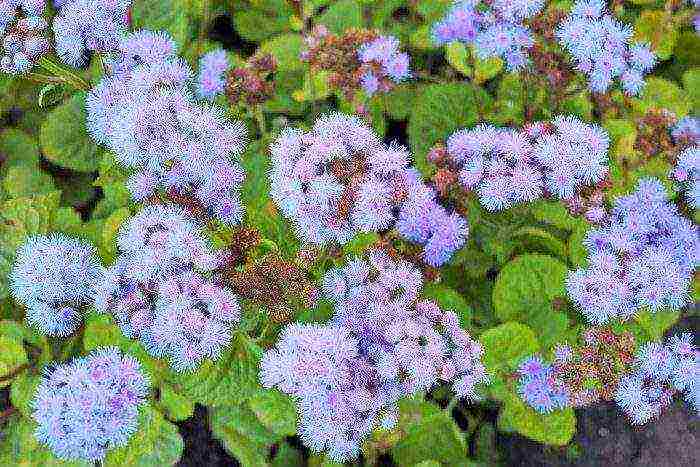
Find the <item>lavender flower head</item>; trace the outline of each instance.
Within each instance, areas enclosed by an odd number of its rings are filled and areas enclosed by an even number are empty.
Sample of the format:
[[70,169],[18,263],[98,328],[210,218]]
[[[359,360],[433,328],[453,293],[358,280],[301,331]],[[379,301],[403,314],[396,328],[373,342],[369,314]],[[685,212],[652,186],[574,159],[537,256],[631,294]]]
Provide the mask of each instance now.
[[422,280],[421,273],[408,262],[392,260],[382,252],[371,252],[367,260],[359,258],[340,268],[329,271],[323,279],[324,294],[334,302],[335,313],[331,323],[324,325],[292,324],[285,329],[275,349],[268,350],[262,360],[260,377],[264,387],[275,387],[295,397],[300,417],[299,432],[305,444],[315,451],[326,451],[331,459],[342,462],[358,456],[362,441],[377,427],[391,429],[397,421],[397,401],[433,387],[441,381],[449,382],[458,396],[477,400],[477,386],[489,380],[481,359],[484,350],[459,326],[459,320],[453,312],[444,312],[432,301],[418,301]]
[[523,22],[538,14],[544,7],[544,0],[521,0],[517,1],[497,0],[493,2],[483,2],[479,0],[456,1],[449,13],[440,21],[433,26],[432,32],[434,41],[439,45],[455,41],[473,44],[479,58],[500,57],[504,59],[509,70],[516,71],[526,66],[529,62],[527,51],[534,43],[531,31]]
[[634,371],[621,379],[615,395],[616,402],[635,425],[641,425],[659,416],[663,409],[670,405],[676,393],[684,392],[686,401],[698,412],[700,397],[700,352],[693,343],[693,336],[689,333],[674,336],[665,344],[653,342],[643,345],[637,353]]
[[366,70],[362,76],[361,85],[368,95],[372,95],[384,87],[382,84],[387,79],[391,80],[395,83],[399,83],[409,78],[411,74],[409,65],[410,59],[407,53],[399,51],[400,41],[392,36],[380,36],[375,39],[362,45],[358,51],[358,56],[361,63]]
[[30,237],[18,250],[16,259],[9,277],[11,293],[15,299],[27,307],[27,322],[42,333],[52,336],[69,336],[83,320],[83,309],[90,305],[94,299],[93,285],[102,278],[104,270],[98,258],[95,247],[86,242],[60,234]]
[[693,117],[687,116],[680,119],[671,131],[675,144],[681,144],[700,145],[700,119]]
[[562,381],[558,379],[552,366],[543,362],[539,356],[533,356],[523,361],[518,369],[519,378],[518,385],[518,391],[524,401],[532,408],[541,413],[549,413],[555,410],[566,408],[569,404],[569,393],[567,387]]
[[5,73],[22,75],[29,72],[40,58],[51,50],[51,46],[47,38],[48,23],[42,16],[45,12],[46,7],[45,0],[0,0],[0,70]]
[[616,319],[627,320],[643,308],[653,312],[667,308],[678,310],[689,301],[688,292],[692,276],[700,261],[700,236],[697,226],[679,214],[677,208],[667,200],[663,186],[657,179],[642,179],[634,193],[617,199],[611,217],[602,225],[589,231],[584,241],[589,253],[588,267],[569,272],[567,290],[570,298],[591,324],[603,324]]
[[[307,242],[317,244],[337,243],[344,244],[359,232],[379,231],[391,228],[397,220],[397,213],[405,219],[405,223],[418,223],[421,215],[431,217],[420,226],[424,230],[418,235],[406,228],[402,232],[407,239],[426,245],[425,259],[436,265],[443,262],[464,243],[467,233],[466,221],[450,215],[434,201],[435,193],[421,182],[415,170],[409,168],[409,153],[405,148],[394,144],[386,146],[368,125],[355,117],[337,113],[323,116],[317,120],[312,130],[308,132],[289,128],[284,130],[271,146],[272,166],[269,176],[271,183],[271,196],[285,216],[293,222],[297,235]],[[415,213],[417,207],[423,208],[429,206],[435,211]]]
[[630,43],[633,32],[631,27],[619,21],[609,14],[603,0],[577,0],[570,14],[560,25],[556,32],[560,44],[575,58],[577,70],[588,76],[590,89],[594,92],[603,93],[607,91],[615,79],[619,79],[626,94],[635,96],[640,94],[645,85],[644,74],[649,72],[655,66],[657,58],[647,43]]
[[526,203],[547,195],[562,199],[572,198],[583,188],[601,181],[607,174],[609,138],[604,130],[593,124],[587,124],[572,116],[558,116],[550,123],[538,122],[522,130],[502,129],[487,125],[480,125],[472,129],[464,129],[453,134],[447,141],[447,151],[452,163],[458,170],[458,177],[463,189],[476,191],[483,206],[490,211],[499,211],[520,203]]
[[192,371],[206,359],[216,360],[230,343],[232,329],[240,317],[240,308],[237,297],[210,277],[222,260],[221,256],[211,251],[200,227],[183,212],[173,207],[154,205],[145,208],[121,228],[118,238],[120,255],[114,265],[108,269],[97,289],[96,307],[98,311],[112,314],[125,336],[141,341],[149,353],[158,358],[168,358],[171,367],[177,371]]
[[235,225],[241,221],[244,209],[240,197],[240,189],[244,179],[244,171],[237,159],[245,148],[245,128],[242,123],[228,121],[222,108],[209,104],[199,104],[193,100],[188,85],[192,73],[188,65],[176,55],[176,46],[166,34],[141,31],[125,37],[120,43],[117,57],[107,65],[111,72],[87,96],[88,130],[94,140],[107,146],[121,164],[136,171],[126,183],[135,201],[145,201],[160,188],[171,194],[193,200],[211,216],[228,225]]
[[694,146],[685,149],[679,156],[675,168],[671,171],[670,176],[677,183],[679,190],[684,192],[688,205],[694,209],[700,209],[700,146]]
[[76,68],[85,66],[89,60],[89,53],[108,53],[117,49],[120,38],[127,32],[128,24],[128,18],[127,13],[131,4],[131,0],[72,0],[63,3],[53,23],[56,52],[60,59],[66,64]]
[[149,389],[149,378],[142,372],[139,362],[134,358],[113,347],[104,347],[96,350],[86,357],[76,358],[72,362],[48,367],[32,402],[33,417],[38,424],[35,433],[36,440],[48,447],[58,458],[66,460],[84,460],[93,462],[103,460],[108,450],[126,445],[138,428],[138,410],[146,401]]
[[204,99],[213,100],[215,97],[224,93],[226,82],[226,74],[231,66],[228,59],[226,51],[222,49],[217,49],[207,53],[200,58],[196,87],[197,97]]

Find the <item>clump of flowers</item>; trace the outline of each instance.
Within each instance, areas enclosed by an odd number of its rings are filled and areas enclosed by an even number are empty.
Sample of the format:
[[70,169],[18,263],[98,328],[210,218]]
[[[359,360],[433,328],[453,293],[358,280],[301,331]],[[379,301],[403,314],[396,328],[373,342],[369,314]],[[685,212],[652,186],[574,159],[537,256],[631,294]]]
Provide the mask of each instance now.
[[531,407],[541,413],[549,413],[558,409],[563,409],[569,406],[569,393],[568,389],[564,383],[556,374],[552,365],[545,363],[540,356],[536,355],[528,358],[521,363],[517,371],[519,375],[518,386],[518,391],[524,401]]
[[28,73],[39,59],[50,51],[51,45],[47,37],[48,29],[48,22],[42,17],[46,8],[45,0],[0,0],[0,69],[5,73],[18,75]]
[[309,63],[313,72],[329,72],[328,82],[331,88],[341,91],[348,100],[352,100],[357,90],[361,88],[370,96],[380,92],[389,92],[394,86],[410,77],[409,55],[399,50],[400,42],[394,36],[383,36],[374,31],[359,29],[350,29],[342,35],[331,34],[324,26],[315,27],[312,34],[306,38],[306,49],[302,54],[301,59]]
[[227,53],[224,49],[218,48],[207,53],[202,56],[199,61],[199,67],[197,77],[196,91],[199,98],[204,99],[213,100],[215,97],[224,93],[226,82],[226,74],[231,66],[228,58]]
[[[435,193],[421,182],[417,172],[409,167],[409,154],[405,147],[394,144],[386,146],[368,125],[355,117],[337,113],[319,117],[310,133],[290,128],[285,129],[271,146],[272,166],[269,176],[271,183],[271,196],[286,217],[292,221],[297,235],[307,242],[321,245],[331,243],[344,244],[359,232],[381,231],[391,228],[398,218],[407,225],[403,232],[407,238],[425,245],[425,259],[433,265],[439,265],[464,243],[467,233],[467,222],[455,215],[450,215],[434,201]],[[425,207],[433,208],[432,212],[420,212]]]
[[146,207],[121,228],[117,239],[120,254],[115,264],[108,269],[97,291],[96,307],[98,311],[111,313],[125,336],[141,341],[149,353],[158,358],[167,358],[175,371],[192,371],[207,358],[215,360],[230,343],[232,328],[240,319],[240,307],[236,296],[211,278],[212,274],[225,260],[219,254],[212,252],[200,226],[190,219],[183,210],[170,206],[152,205]]
[[82,67],[88,63],[90,53],[108,53],[117,49],[121,37],[126,33],[128,25],[128,18],[127,14],[131,4],[131,0],[71,0],[62,4],[57,15],[54,19],[53,26],[56,53],[63,62],[74,67]]
[[477,54],[480,58],[499,57],[504,59],[509,70],[516,71],[529,64],[528,50],[535,43],[531,31],[524,23],[539,13],[544,7],[544,0],[524,0],[516,2],[500,0],[492,1],[464,0],[456,2],[446,17],[434,25],[432,32],[434,41],[439,45],[455,41],[459,41],[474,45]]
[[686,116],[680,119],[673,128],[671,133],[675,143],[679,145],[685,146],[700,145],[700,118]]
[[84,460],[93,462],[103,460],[108,450],[126,445],[138,427],[138,408],[145,404],[149,389],[149,378],[142,372],[139,362],[134,358],[113,347],[96,348],[88,357],[77,358],[70,362],[48,367],[32,401],[33,417],[38,424],[35,433],[37,440],[48,447],[56,457],[66,460]]
[[135,201],[143,201],[154,195],[159,188],[176,197],[186,196],[198,201],[211,217],[230,225],[239,223],[244,212],[240,197],[240,189],[245,174],[237,158],[245,148],[245,126],[240,122],[228,122],[221,107],[193,102],[188,84],[192,73],[188,65],[176,55],[176,46],[166,34],[141,31],[122,38],[116,57],[107,65],[110,72],[89,94],[86,100],[88,129],[94,140],[107,146],[121,164],[136,171],[126,183]]
[[603,93],[607,91],[615,79],[619,79],[625,92],[629,95],[638,95],[645,86],[644,74],[649,72],[655,66],[657,59],[647,43],[629,43],[633,33],[632,27],[617,20],[608,13],[605,3],[601,0],[577,0],[569,16],[562,22],[557,31],[557,36],[561,45],[575,58],[577,70],[587,75],[592,92]]
[[323,279],[324,295],[334,302],[335,313],[330,323],[325,325],[293,324],[286,328],[275,348],[266,352],[261,363],[261,381],[265,387],[275,387],[295,397],[300,418],[299,432],[305,444],[315,451],[326,450],[329,457],[336,461],[345,461],[358,456],[362,441],[377,427],[391,429],[397,421],[397,400],[433,388],[439,381],[450,382],[458,397],[477,399],[477,386],[489,380],[481,359],[484,350],[460,327],[457,315],[450,311],[443,311],[432,301],[418,300],[422,284],[421,273],[410,263],[393,260],[377,249],[370,253],[367,259],[357,258],[344,267],[330,270]]
[[260,54],[250,58],[244,66],[231,69],[227,74],[225,85],[225,93],[231,103],[236,104],[256,105],[261,104],[273,96],[275,83],[272,78],[277,68],[276,60],[272,54]]
[[591,405],[602,400],[608,401],[613,399],[621,377],[629,372],[634,359],[635,343],[634,335],[626,331],[616,333],[610,329],[593,327],[586,330],[583,335],[585,345],[573,348],[564,344],[556,346],[553,364],[554,372],[559,380],[563,381],[569,393],[569,405],[576,408]]
[[587,124],[572,116],[558,116],[551,123],[539,122],[530,125],[519,131],[482,124],[472,129],[464,129],[456,132],[448,138],[446,148],[433,150],[429,157],[453,174],[452,179],[458,181],[463,189],[476,192],[482,205],[491,212],[509,208],[516,204],[529,202],[544,196],[550,196],[562,199],[571,199],[585,187],[602,181],[607,174],[609,138],[603,129],[593,124]]
[[678,157],[677,164],[670,174],[671,178],[677,182],[680,190],[684,192],[688,205],[695,209],[700,209],[700,146],[686,148]]
[[26,319],[29,324],[44,334],[65,337],[74,332],[83,320],[83,310],[91,304],[94,299],[93,285],[101,279],[104,271],[94,246],[86,242],[61,234],[51,234],[31,237],[18,249],[16,259],[9,277],[11,293],[16,300],[27,307]]
[[692,341],[692,334],[684,333],[672,337],[665,343],[654,342],[643,345],[637,353],[634,365],[634,371],[621,379],[615,395],[616,402],[635,425],[641,425],[657,417],[672,402],[674,395],[680,392],[685,392],[685,399],[696,411],[700,410],[700,352]]
[[616,319],[627,320],[643,308],[654,312],[664,308],[679,309],[689,301],[688,292],[692,276],[700,260],[700,238],[697,226],[679,214],[676,206],[668,201],[663,187],[657,179],[643,179],[638,184],[636,191],[630,195],[618,198],[610,216],[602,225],[589,231],[584,241],[589,253],[587,268],[581,268],[570,272],[567,281],[568,295],[577,307],[592,324],[603,324]]

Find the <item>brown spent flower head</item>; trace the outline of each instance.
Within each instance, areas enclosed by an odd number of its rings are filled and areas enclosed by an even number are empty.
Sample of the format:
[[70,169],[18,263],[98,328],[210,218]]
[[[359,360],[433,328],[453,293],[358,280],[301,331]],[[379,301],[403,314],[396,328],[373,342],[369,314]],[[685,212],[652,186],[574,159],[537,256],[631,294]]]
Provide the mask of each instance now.
[[675,146],[670,134],[669,130],[677,121],[676,116],[664,109],[651,109],[643,116],[636,119],[637,137],[635,141],[634,148],[642,153],[646,158],[650,158],[662,153],[670,152],[675,150]]
[[228,72],[226,81],[225,90],[226,95],[232,104],[258,105],[269,99],[274,93],[274,83],[272,76],[276,70],[277,66],[276,59],[270,54],[263,54],[251,57],[243,67],[233,68]]
[[232,267],[245,263],[251,251],[261,243],[262,238],[259,231],[257,229],[240,226],[233,230],[231,237],[231,241],[228,246],[229,258],[228,264]]

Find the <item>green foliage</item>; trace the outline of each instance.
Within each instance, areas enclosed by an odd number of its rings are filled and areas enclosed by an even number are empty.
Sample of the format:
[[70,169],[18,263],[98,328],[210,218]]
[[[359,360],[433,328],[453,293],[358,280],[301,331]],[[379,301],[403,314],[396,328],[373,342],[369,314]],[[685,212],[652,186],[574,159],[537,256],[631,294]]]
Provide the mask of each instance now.
[[503,408],[499,415],[498,422],[499,429],[506,431],[515,431],[522,435],[542,443],[558,446],[566,445],[574,435],[576,428],[576,419],[573,409],[569,408],[555,411],[549,414],[541,414],[525,404],[517,395],[512,394],[506,400]]
[[484,364],[492,375],[499,377],[513,372],[526,357],[538,352],[540,348],[539,343],[532,329],[523,324],[515,322],[509,322],[490,329],[481,335],[480,340],[484,348],[485,353],[483,359]]
[[338,0],[329,6],[324,13],[317,18],[317,23],[326,26],[330,32],[340,34],[351,28],[358,28],[362,26],[362,13],[360,5],[357,0]]

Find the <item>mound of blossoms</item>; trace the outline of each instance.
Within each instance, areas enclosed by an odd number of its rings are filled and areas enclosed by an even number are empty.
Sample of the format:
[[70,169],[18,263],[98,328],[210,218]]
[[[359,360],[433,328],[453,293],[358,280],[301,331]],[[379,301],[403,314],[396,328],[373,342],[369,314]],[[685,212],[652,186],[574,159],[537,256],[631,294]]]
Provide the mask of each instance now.
[[240,319],[240,309],[237,297],[227,289],[218,285],[209,277],[221,262],[220,256],[211,251],[200,226],[195,223],[180,209],[162,205],[151,205],[129,220],[120,230],[117,241],[120,252],[117,262],[106,271],[105,278],[97,288],[96,308],[101,312],[110,312],[126,337],[141,340],[149,353],[158,358],[168,358],[171,367],[177,371],[192,371],[207,358],[215,360],[230,343],[232,328]]
[[0,71],[11,74],[23,74],[30,71],[38,59],[50,51],[51,45],[47,38],[48,28],[48,22],[42,17],[46,8],[45,0],[0,0]]
[[529,28],[523,24],[525,20],[532,18],[542,10],[545,4],[544,0],[525,0],[517,1],[497,0],[488,2],[479,0],[465,0],[456,2],[447,15],[432,27],[433,40],[440,45],[455,41],[473,44],[479,58],[500,57],[504,59],[509,70],[516,71],[529,63],[527,51],[535,42]]
[[680,188],[685,194],[687,203],[694,209],[700,209],[700,146],[696,146],[685,149],[679,156],[675,167],[671,172],[671,178],[678,182]]
[[519,378],[518,385],[518,392],[527,404],[540,413],[548,413],[558,409],[566,408],[569,404],[569,392],[564,382],[558,378],[552,365],[547,364],[538,356],[533,356],[522,362],[518,369]]
[[128,24],[128,12],[132,0],[70,0],[61,4],[58,15],[54,18],[53,27],[56,53],[63,62],[74,67],[81,67],[87,64],[91,53],[107,53],[117,49],[121,37],[127,32]]
[[125,445],[138,428],[138,408],[145,403],[149,388],[149,380],[142,372],[138,360],[113,347],[103,347],[92,352],[89,356],[75,359],[71,362],[47,368],[45,375],[38,387],[32,406],[34,411],[32,415],[38,425],[35,431],[36,438],[50,449],[59,459],[96,461],[103,460],[108,450]]
[[615,395],[616,402],[628,416],[633,424],[641,425],[657,417],[663,409],[671,404],[674,395],[679,392],[685,392],[685,399],[696,411],[700,410],[700,352],[692,342],[693,336],[689,332],[671,337],[666,344],[653,342],[646,344],[639,349],[635,362],[635,370],[630,374],[622,378]]
[[676,206],[667,200],[664,188],[657,179],[643,179],[638,184],[636,191],[630,195],[618,198],[609,219],[598,228],[594,228],[587,233],[584,243],[588,250],[588,267],[569,272],[567,283],[568,295],[590,323],[599,324],[618,319],[627,320],[643,308],[654,312],[664,308],[679,309],[689,302],[688,292],[692,276],[700,261],[700,231],[692,222],[679,214]]
[[226,119],[224,109],[210,104],[201,104],[194,101],[188,84],[193,72],[189,66],[176,55],[176,45],[167,34],[141,30],[124,37],[120,42],[115,58],[106,65],[110,71],[88,95],[86,101],[88,131],[96,141],[106,145],[121,164],[136,171],[129,179],[127,184],[133,198],[138,201],[143,201],[155,194],[159,187],[175,198],[187,197],[216,219],[227,224],[239,224],[243,214],[243,208],[240,198],[240,187],[244,179],[244,171],[236,158],[245,150],[245,126],[240,122],[231,122]]
[[50,235],[29,237],[25,243],[18,249],[15,262],[9,277],[11,293],[16,300],[27,307],[26,319],[29,324],[44,334],[64,337],[73,333],[83,320],[83,310],[95,300],[93,286],[102,278],[104,271],[94,246],[81,240],[55,233]]
[[484,350],[460,327],[457,315],[450,311],[442,311],[433,301],[417,300],[422,286],[421,272],[410,263],[393,260],[381,251],[374,251],[365,259],[355,259],[342,268],[330,270],[323,279],[324,294],[334,302],[335,313],[329,325],[292,324],[284,330],[275,348],[266,352],[261,363],[261,382],[266,387],[274,387],[296,398],[299,415],[299,434],[306,445],[314,451],[327,451],[328,458],[342,462],[359,456],[361,442],[378,426],[389,430],[398,422],[397,401],[433,387],[440,381],[450,382],[458,397],[477,399],[476,386],[489,380],[481,359]]
[[597,125],[584,123],[574,116],[558,116],[551,123],[539,122],[528,126],[521,130],[498,128],[488,125],[480,125],[472,129],[463,129],[450,136],[446,145],[447,153],[463,189],[476,191],[483,206],[490,211],[499,211],[520,203],[530,202],[545,195],[566,199],[571,198],[584,187],[592,185],[604,179],[608,172],[608,155],[609,139],[607,133]]
[[603,93],[607,91],[615,79],[619,79],[625,92],[630,95],[638,95],[645,86],[644,74],[649,72],[656,64],[656,56],[646,43],[629,43],[634,31],[630,26],[621,22],[610,15],[603,0],[580,0],[575,3],[570,14],[560,25],[556,32],[559,42],[575,58],[577,70],[587,75],[592,92]]
[[446,261],[454,251],[464,244],[468,230],[466,221],[454,213],[450,214],[435,201],[435,191],[423,183],[415,170],[409,167],[409,154],[405,147],[394,144],[386,146],[368,125],[356,117],[335,113],[320,117],[309,132],[291,128],[284,129],[271,147],[272,167],[269,176],[271,183],[271,196],[285,216],[293,222],[297,235],[305,241],[316,244],[345,243],[358,233],[389,229],[399,220],[399,230],[406,238],[424,245],[424,259],[429,265],[438,266]]

